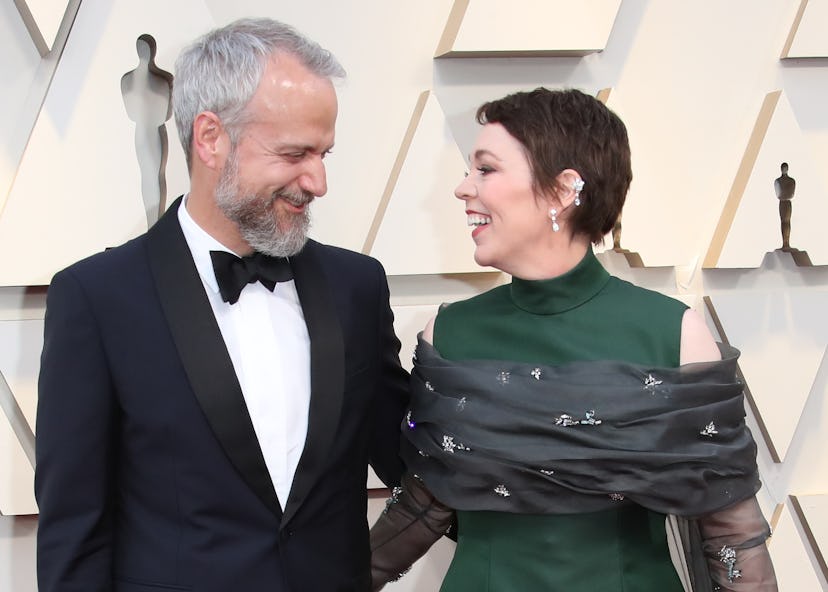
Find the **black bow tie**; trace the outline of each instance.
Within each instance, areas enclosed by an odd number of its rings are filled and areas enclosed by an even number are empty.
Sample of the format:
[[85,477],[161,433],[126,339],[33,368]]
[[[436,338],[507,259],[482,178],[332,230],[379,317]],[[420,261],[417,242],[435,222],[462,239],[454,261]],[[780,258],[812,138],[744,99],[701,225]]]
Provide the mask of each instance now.
[[273,257],[258,253],[241,258],[231,253],[223,251],[210,251],[213,266],[222,299],[232,305],[237,302],[242,290],[247,284],[259,281],[269,290],[273,291],[277,282],[284,282],[292,279],[293,275],[288,258]]

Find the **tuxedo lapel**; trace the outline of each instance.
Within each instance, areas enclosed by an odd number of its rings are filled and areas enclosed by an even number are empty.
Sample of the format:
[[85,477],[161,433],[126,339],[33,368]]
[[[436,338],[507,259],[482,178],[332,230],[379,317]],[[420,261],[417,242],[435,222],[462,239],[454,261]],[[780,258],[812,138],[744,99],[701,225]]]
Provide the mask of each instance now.
[[341,326],[331,296],[331,287],[325,277],[317,256],[318,244],[310,240],[305,248],[290,261],[310,340],[311,368],[311,392],[306,443],[295,474],[290,494],[281,523],[282,529],[289,522],[303,502],[325,468],[331,447],[338,427],[343,399],[344,379],[344,345]]
[[260,447],[231,361],[187,244],[179,225],[177,211],[183,202],[180,197],[148,232],[147,243],[150,265],[164,313],[190,384],[213,431],[230,460],[250,487],[277,516],[281,515],[281,508]]

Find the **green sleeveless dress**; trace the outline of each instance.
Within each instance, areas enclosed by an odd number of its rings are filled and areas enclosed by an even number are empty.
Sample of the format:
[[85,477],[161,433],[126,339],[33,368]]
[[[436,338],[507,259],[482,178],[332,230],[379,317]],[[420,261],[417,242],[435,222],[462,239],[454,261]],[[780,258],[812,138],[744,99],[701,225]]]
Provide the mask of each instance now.
[[[434,348],[447,360],[497,359],[550,365],[581,360],[611,360],[674,367],[679,365],[681,320],[687,306],[664,295],[637,287],[607,274],[590,249],[581,262],[570,272],[553,280],[529,281],[518,279],[468,300],[447,305],[439,312],[434,329]],[[565,515],[530,515],[477,511],[458,511],[458,546],[440,592],[682,592],[682,587],[670,561],[663,516],[625,501],[615,510]]]

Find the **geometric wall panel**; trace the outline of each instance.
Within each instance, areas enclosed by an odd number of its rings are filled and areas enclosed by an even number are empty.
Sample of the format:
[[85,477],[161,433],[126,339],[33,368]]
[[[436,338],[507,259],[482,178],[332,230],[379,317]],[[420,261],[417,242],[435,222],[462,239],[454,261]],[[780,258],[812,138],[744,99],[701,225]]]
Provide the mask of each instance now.
[[69,11],[70,5],[74,5],[75,12],[81,0],[14,0],[22,18],[39,52],[44,56],[50,52],[56,39],[59,27],[64,16]]
[[783,508],[768,544],[768,549],[773,562],[779,588],[783,592],[801,591],[814,592],[824,589],[821,584],[814,566],[810,559],[807,544],[800,535],[797,527],[796,520],[792,515],[793,511],[790,502],[785,504]]
[[64,45],[76,13],[79,0],[75,0],[67,6],[67,12],[50,53],[43,57],[33,41],[19,10],[10,2],[0,2],[0,39],[3,45],[3,57],[0,61],[0,78],[3,82],[3,91],[0,95],[0,190],[0,213],[4,206],[18,166],[61,56]]
[[0,321],[0,403],[4,412],[0,412],[0,498],[0,513],[8,515],[33,514],[37,512],[33,494],[34,437],[33,433],[36,410],[36,383],[39,365],[39,355],[42,348],[43,320],[38,319]]
[[464,203],[454,197],[454,189],[461,181],[468,166],[460,153],[439,103],[433,93],[426,91],[419,98],[387,185],[363,251],[382,261],[389,275],[439,274],[479,272],[484,269],[476,264],[473,257],[475,248],[464,212]]
[[456,0],[434,57],[496,57],[581,56],[604,50],[620,5],[620,0],[515,0],[505,2],[498,0]]
[[431,319],[438,313],[439,304],[424,304],[422,305],[414,305],[394,306],[394,329],[402,345],[400,356],[400,361],[404,368],[410,371],[413,364],[413,355],[417,342],[417,336]]
[[828,494],[823,495],[812,495],[790,496],[791,504],[799,519],[818,565],[825,580],[828,581],[828,564],[825,560],[828,556]]
[[787,41],[781,55],[782,58],[811,58],[828,57],[828,0],[801,0],[801,4]]
[[828,315],[823,314],[828,308],[828,291],[817,289],[780,291],[734,291],[716,294],[707,300],[715,310],[711,310],[711,315],[718,318],[725,334],[719,336],[741,351],[739,366],[743,374],[758,423],[774,461],[779,463],[784,460],[821,367],[825,363],[828,340]]
[[35,580],[36,566],[36,548],[37,516],[14,516],[12,517],[0,517],[0,558],[3,569],[0,569],[0,590],[12,592],[37,592],[38,588]]
[[[776,180],[794,182],[790,224],[790,242],[795,260],[799,263],[805,252],[813,265],[828,265],[828,241],[824,241],[824,221],[828,216],[828,193],[814,158],[808,149],[808,140],[803,136],[789,102],[782,91],[775,91],[766,97],[722,213],[704,263],[705,268],[758,268],[765,253],[782,247],[781,225]],[[788,165],[786,180],[782,169],[783,163]]]
[[33,487],[34,477],[33,460],[29,458],[19,436],[20,430],[11,425],[20,421],[12,392],[4,378],[0,374],[0,515],[14,515],[37,514],[37,509]]
[[[37,119],[0,220],[0,285],[46,285],[55,271],[78,259],[125,241],[145,230],[147,225],[140,188],[141,173],[135,147],[135,125],[127,114],[120,84],[122,76],[136,67],[136,41],[141,34],[151,34],[158,44],[157,65],[170,72],[181,47],[214,24],[202,1],[184,0],[173,3],[151,0],[138,3],[127,0],[113,0],[105,11],[94,2],[82,2],[47,96]],[[168,189],[174,196],[187,188],[187,172],[172,121],[166,123],[170,146],[166,177]]]
[[676,267],[643,267],[639,265],[640,259],[637,254],[626,250],[617,251],[612,249],[607,249],[602,252],[594,248],[596,258],[610,274],[637,285],[684,301],[687,305],[692,307],[697,304],[695,295],[690,295],[689,300],[687,295],[680,295],[676,282]]
[[16,399],[20,409],[30,429],[34,430],[37,400],[37,378],[39,370],[39,360],[43,342],[43,319],[33,319],[31,320],[12,320],[0,321],[0,369]]
[[33,491],[34,470],[12,429],[6,420],[5,415],[0,414],[0,515],[8,516],[37,514],[38,510]]

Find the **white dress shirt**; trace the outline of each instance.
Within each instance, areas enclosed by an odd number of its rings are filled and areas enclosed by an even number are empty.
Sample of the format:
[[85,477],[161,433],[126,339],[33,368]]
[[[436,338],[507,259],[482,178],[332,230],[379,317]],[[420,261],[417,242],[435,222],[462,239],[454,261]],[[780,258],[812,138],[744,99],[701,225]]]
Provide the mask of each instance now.
[[232,362],[271,478],[282,508],[286,505],[293,479],[306,440],[310,397],[310,340],[294,281],[279,282],[272,293],[259,282],[245,286],[237,303],[230,305],[222,300],[210,257],[210,250],[231,251],[198,226],[186,210],[186,197],[178,211],[179,221]]

